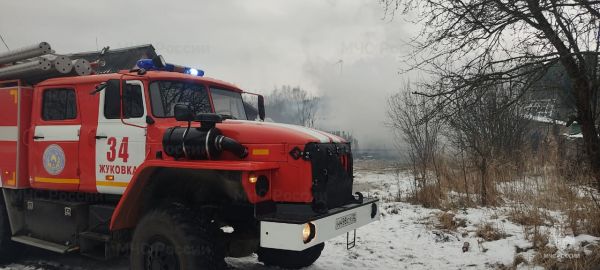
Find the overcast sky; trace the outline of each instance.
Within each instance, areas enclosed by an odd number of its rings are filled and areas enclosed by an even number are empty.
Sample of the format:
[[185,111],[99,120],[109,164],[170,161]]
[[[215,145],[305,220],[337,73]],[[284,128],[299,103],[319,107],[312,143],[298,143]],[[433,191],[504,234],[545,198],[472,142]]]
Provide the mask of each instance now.
[[[0,0],[0,32],[11,49],[47,40],[58,53],[90,51],[107,46],[113,48],[152,43],[167,61],[203,69],[208,76],[231,82],[249,91],[267,93],[277,86],[286,85],[299,86],[314,94],[328,97],[330,107],[319,115],[319,128],[330,130],[346,130],[355,134],[363,146],[383,147],[392,141],[390,133],[384,125],[386,98],[398,90],[406,78],[397,73],[401,66],[397,58],[407,51],[402,41],[409,39],[415,27],[397,18],[393,21],[384,19],[383,9],[377,0],[251,1],[49,1],[18,1]],[[1,44],[0,51],[6,50]]]

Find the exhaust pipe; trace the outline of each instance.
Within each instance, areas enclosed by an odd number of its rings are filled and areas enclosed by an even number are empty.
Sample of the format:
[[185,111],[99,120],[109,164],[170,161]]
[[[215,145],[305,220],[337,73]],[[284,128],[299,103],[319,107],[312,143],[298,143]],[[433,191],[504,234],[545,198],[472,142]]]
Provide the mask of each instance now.
[[216,148],[220,151],[224,151],[222,150],[228,151],[232,153],[241,159],[242,159],[248,156],[248,149],[234,139],[222,135],[218,135],[215,141],[215,144]]

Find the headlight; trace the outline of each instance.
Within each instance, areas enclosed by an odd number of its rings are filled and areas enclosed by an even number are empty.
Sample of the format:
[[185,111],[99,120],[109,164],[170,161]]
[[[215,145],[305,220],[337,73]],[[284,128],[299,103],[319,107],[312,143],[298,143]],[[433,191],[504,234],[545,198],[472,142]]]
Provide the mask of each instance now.
[[316,234],[316,229],[314,224],[310,223],[306,223],[305,225],[304,223],[303,232],[302,230],[303,241],[305,244],[308,243],[314,239]]
[[250,174],[248,179],[249,183],[254,184],[258,181],[258,177],[256,175],[252,174]]

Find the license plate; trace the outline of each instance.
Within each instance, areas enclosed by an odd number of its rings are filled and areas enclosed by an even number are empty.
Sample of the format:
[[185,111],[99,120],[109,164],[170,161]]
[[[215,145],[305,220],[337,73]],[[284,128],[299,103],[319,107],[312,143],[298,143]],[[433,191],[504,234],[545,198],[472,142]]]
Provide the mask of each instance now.
[[357,222],[356,213],[352,213],[342,217],[337,218],[336,221],[336,228],[334,229],[338,230],[342,228],[346,227]]

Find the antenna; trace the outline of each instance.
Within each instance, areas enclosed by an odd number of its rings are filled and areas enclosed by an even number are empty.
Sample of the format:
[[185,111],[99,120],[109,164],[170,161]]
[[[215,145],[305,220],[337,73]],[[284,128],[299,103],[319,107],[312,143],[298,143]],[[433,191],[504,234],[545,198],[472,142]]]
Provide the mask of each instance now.
[[340,74],[344,73],[343,72],[343,60],[341,59],[339,60],[335,63],[340,65]]
[[4,39],[2,35],[0,33],[0,39],[4,45],[7,49],[8,50],[10,51],[10,49]]

